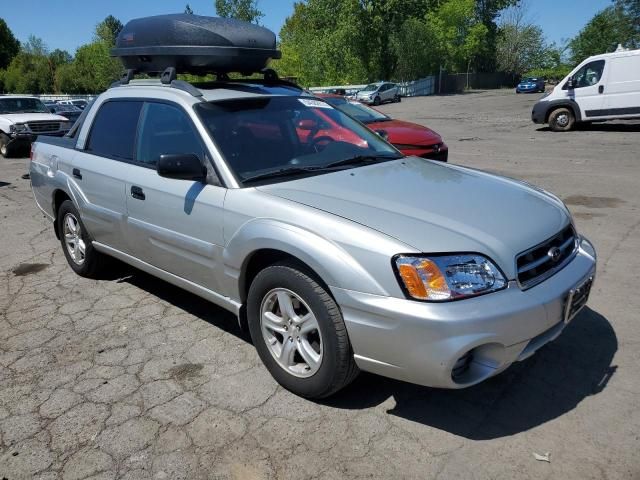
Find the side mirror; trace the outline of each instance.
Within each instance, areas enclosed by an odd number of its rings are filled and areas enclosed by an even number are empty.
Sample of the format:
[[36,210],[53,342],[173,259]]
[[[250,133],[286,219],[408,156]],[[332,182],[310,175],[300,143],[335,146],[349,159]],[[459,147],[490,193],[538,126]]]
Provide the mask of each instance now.
[[385,130],[379,129],[381,130],[375,130],[376,135],[377,134],[386,141],[388,141],[388,132]]
[[318,124],[315,120],[311,119],[303,119],[298,122],[297,127],[301,130],[310,131],[315,130],[318,128]]
[[162,154],[157,163],[157,173],[162,177],[181,180],[202,181],[206,178],[206,170],[198,156],[194,154]]
[[575,79],[572,77],[570,77],[567,82],[567,88],[570,89],[574,89],[575,87]]

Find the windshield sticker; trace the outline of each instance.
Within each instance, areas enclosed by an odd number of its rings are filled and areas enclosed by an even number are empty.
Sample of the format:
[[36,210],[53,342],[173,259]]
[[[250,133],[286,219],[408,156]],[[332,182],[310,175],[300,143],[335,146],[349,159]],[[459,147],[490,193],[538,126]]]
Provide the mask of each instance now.
[[313,108],[324,108],[331,109],[332,107],[328,104],[322,101],[317,100],[313,99],[305,99],[299,98],[299,102],[308,107]]

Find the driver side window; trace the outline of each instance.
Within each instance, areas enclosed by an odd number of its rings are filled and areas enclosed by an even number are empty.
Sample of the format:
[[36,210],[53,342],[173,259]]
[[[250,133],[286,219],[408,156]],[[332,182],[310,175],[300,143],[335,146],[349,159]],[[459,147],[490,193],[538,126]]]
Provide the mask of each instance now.
[[574,81],[574,89],[597,85],[600,80],[601,79],[605,64],[605,60],[596,60],[598,61],[591,62],[583,66],[577,73],[573,75]]
[[153,168],[162,154],[187,154],[192,153],[196,155],[202,160],[204,156],[204,149],[199,135],[184,112],[176,106],[159,103],[145,103],[142,114],[142,124],[138,139],[136,161]]

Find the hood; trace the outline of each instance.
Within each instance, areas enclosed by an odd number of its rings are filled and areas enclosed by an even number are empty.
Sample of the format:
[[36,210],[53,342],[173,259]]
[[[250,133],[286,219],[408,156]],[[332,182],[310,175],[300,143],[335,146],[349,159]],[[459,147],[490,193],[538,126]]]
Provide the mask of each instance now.
[[424,126],[408,122],[393,119],[389,121],[367,123],[367,127],[373,130],[383,130],[387,132],[389,142],[393,144],[416,145],[425,146],[443,142],[441,136],[432,130]]
[[543,241],[557,233],[571,221],[563,203],[544,191],[528,187],[517,181],[466,168],[429,161],[415,157],[408,158],[275,184],[257,187],[260,191],[325,211],[361,224],[395,238],[416,250],[426,253],[473,252],[485,254],[494,260],[510,279],[515,278],[515,255]]
[[66,121],[66,118],[60,115],[48,113],[16,113],[14,114],[4,114],[0,115],[5,119],[12,123],[26,123],[36,121]]

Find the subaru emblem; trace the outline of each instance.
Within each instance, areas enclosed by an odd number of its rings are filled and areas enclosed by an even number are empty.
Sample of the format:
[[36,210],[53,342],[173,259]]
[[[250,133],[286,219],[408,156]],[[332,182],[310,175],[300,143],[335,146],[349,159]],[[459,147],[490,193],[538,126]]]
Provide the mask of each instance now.
[[555,263],[558,262],[561,256],[561,250],[557,247],[553,247],[551,248],[550,248],[547,254],[549,258],[550,256],[551,261]]

